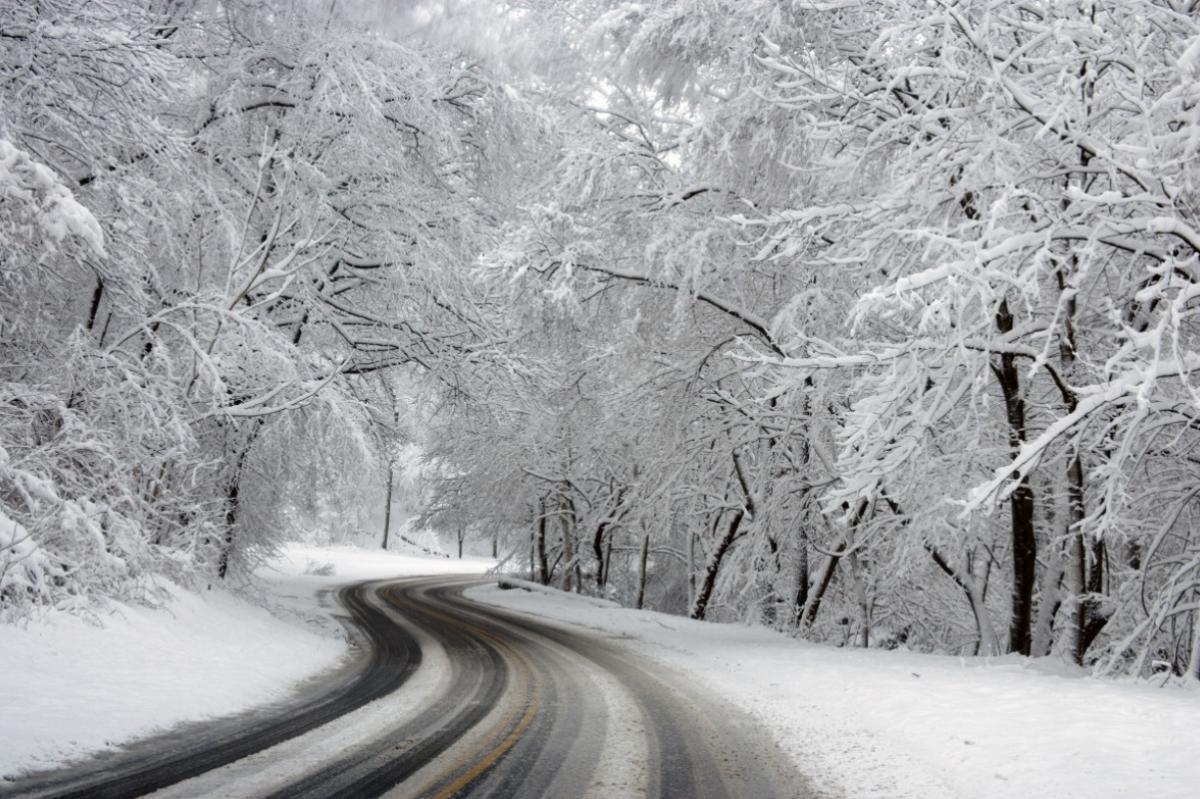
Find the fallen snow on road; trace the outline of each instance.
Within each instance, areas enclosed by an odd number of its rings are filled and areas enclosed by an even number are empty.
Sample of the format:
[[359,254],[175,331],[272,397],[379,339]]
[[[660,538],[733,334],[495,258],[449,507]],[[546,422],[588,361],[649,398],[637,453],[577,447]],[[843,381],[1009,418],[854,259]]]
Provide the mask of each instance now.
[[300,681],[339,664],[349,649],[341,626],[333,617],[333,591],[343,584],[370,579],[431,574],[483,572],[491,561],[461,561],[341,547],[326,548],[300,544],[287,546],[278,559],[259,571],[258,598],[275,612],[222,590],[194,591],[163,583],[168,598],[161,609],[114,603],[91,620],[51,610],[22,625],[0,626],[0,777],[44,769],[189,721],[231,714],[282,699]]
[[488,585],[466,592],[475,600],[618,636],[640,653],[691,676],[698,685],[744,709],[763,723],[816,784],[833,795],[898,799],[1027,799],[1033,797],[1100,799],[1152,796],[1158,799],[1193,799],[1200,784],[1200,762],[1193,743],[1200,712],[1200,690],[1177,686],[1160,688],[1141,683],[1098,680],[1064,667],[1056,673],[1045,664],[1009,657],[987,661],[874,650],[849,650],[806,644],[762,629],[697,622],[673,616],[614,607],[609,603],[549,590],[505,590]]

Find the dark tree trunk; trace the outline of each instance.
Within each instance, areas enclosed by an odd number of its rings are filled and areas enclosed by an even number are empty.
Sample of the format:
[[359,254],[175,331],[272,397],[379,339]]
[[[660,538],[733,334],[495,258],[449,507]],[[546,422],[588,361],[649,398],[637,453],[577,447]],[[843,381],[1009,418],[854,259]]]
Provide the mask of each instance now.
[[642,609],[644,605],[646,577],[647,570],[649,543],[649,535],[647,532],[643,537],[640,553],[638,591],[636,602],[636,609]]
[[[1034,493],[1027,476],[1022,478],[1010,497],[1010,519],[1012,546],[1013,574],[1009,650],[1026,655],[1031,654],[1032,638],[1033,598],[1036,579],[1037,544],[1034,524],[1035,506]],[[1000,364],[995,369],[1004,397],[1008,428],[1010,449],[1015,457],[1026,437],[1025,404],[1020,392],[1020,377],[1014,355],[1007,353],[1000,355]],[[996,324],[1000,333],[1009,333],[1013,328],[1013,317],[1005,299],[997,309]]]
[[607,579],[610,572],[613,542],[613,536],[610,535],[606,541],[603,564],[603,568],[605,576],[605,584],[607,584]]
[[560,586],[565,591],[578,590],[579,568],[575,550],[574,525],[575,520],[574,507],[566,497],[560,497],[559,502],[560,511],[558,516],[561,538],[562,555],[564,563]]
[[598,590],[602,592],[605,586],[607,577],[606,572],[606,560],[604,556],[604,548],[605,532],[608,526],[607,519],[598,524],[592,539],[592,547],[593,553],[596,563],[596,585]]
[[538,578],[542,585],[549,585],[550,579],[546,546],[546,508],[544,500],[540,500],[536,528],[535,541],[538,569]]
[[90,331],[94,332],[99,309],[104,292],[104,282],[102,278],[97,277],[96,285],[93,292],[88,315],[87,326]]
[[808,536],[802,529],[800,533],[799,550],[797,561],[797,577],[793,624],[798,625],[801,621],[803,612],[808,602],[810,586],[808,551]]
[[808,596],[806,603],[801,612],[801,628],[811,627],[817,616],[824,597],[832,581],[845,546],[844,542],[837,552],[828,555],[816,583],[815,588]]
[[246,460],[261,429],[262,424],[261,419],[256,419],[245,442],[238,452],[232,474],[226,488],[226,506],[224,532],[217,565],[217,577],[224,580],[228,574],[231,557],[235,543],[236,527],[240,511],[240,483]]
[[[1082,665],[1087,651],[1109,619],[1098,599],[1104,587],[1104,562],[1106,554],[1102,542],[1083,528],[1086,516],[1085,493],[1085,471],[1081,453],[1077,449],[1069,461],[1067,469],[1068,511],[1067,530],[1069,543],[1067,568],[1070,575],[1068,582],[1073,594],[1074,605],[1071,624],[1071,656],[1075,663]],[[1067,413],[1072,413],[1078,408],[1078,396],[1068,387],[1076,360],[1075,326],[1076,302],[1072,296],[1064,300],[1063,329],[1059,349],[1064,380],[1059,383]],[[1067,290],[1067,275],[1060,269],[1057,280],[1060,293]],[[1073,256],[1070,265],[1073,272],[1075,265]]]
[[[827,556],[814,590],[807,594],[807,600],[801,612],[800,623],[802,628],[808,628],[814,623],[825,595],[834,577],[838,563],[849,547],[854,535],[874,503],[862,498],[855,509],[851,526],[851,533],[844,538],[835,551]],[[844,506],[848,511],[850,506]]]
[[228,573],[231,555],[235,540],[234,532],[238,514],[239,506],[240,480],[235,476],[227,486],[226,501],[225,527],[217,567],[217,575],[219,579],[225,579]]
[[608,581],[608,559],[605,554],[605,544],[611,550],[611,542],[612,532],[621,516],[621,511],[625,496],[625,490],[621,488],[615,491],[612,512],[599,522],[595,531],[592,542],[593,553],[597,564],[596,580],[598,589],[602,592]]
[[529,578],[531,582],[537,580],[536,569],[535,540],[536,538],[536,523],[530,528],[529,543]]
[[1078,641],[1078,662],[1082,663],[1087,651],[1107,624],[1110,614],[1104,610],[1100,598],[1104,592],[1105,565],[1108,556],[1104,542],[1089,534],[1083,534],[1080,539],[1084,547],[1085,590],[1086,594],[1080,604],[1082,609],[1081,616],[1082,623]]
[[704,619],[715,585],[723,559],[738,536],[745,513],[745,509],[739,509],[734,514],[725,532],[709,560],[700,588],[690,613],[691,618],[700,620]]
[[383,534],[382,549],[387,550],[389,547],[391,511],[394,479],[393,470],[393,464],[389,461],[388,468],[387,486],[386,493],[384,527]]
[[1013,589],[1009,647],[1010,651],[1030,655],[1032,640],[1033,596],[1036,579],[1036,541],[1033,522],[1034,510],[1034,496],[1027,480],[1022,480],[1010,500],[1013,549]]

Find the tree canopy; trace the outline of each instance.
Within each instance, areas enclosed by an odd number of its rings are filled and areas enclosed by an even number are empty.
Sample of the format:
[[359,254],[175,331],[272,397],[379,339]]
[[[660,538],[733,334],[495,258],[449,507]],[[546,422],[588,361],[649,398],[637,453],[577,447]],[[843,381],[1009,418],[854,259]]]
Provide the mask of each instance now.
[[240,568],[298,525],[360,524],[410,441],[425,453],[421,521],[465,539],[494,542],[499,558],[545,583],[702,618],[751,621],[821,641],[966,654],[1058,655],[1105,672],[1200,674],[1200,566],[1196,299],[1200,296],[1200,27],[1195,0],[1045,2],[674,0],[414,4],[405,15],[361,3],[64,1],[0,4],[0,294],[0,599],[7,609],[140,592],[149,573],[210,580]]

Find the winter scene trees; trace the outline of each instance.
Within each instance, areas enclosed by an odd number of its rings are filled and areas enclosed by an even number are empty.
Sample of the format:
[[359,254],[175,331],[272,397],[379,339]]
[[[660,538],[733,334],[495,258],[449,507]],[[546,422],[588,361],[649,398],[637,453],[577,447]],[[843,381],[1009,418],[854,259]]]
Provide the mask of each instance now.
[[1183,0],[1053,3],[670,1],[652,4],[526,2],[486,12],[539,56],[522,58],[498,36],[467,35],[484,11],[470,4],[413,7],[401,14],[318,3],[3,3],[3,492],[3,612],[140,593],[152,574],[215,580],[252,563],[295,525],[361,527],[405,440],[419,446],[423,523],[490,549],[540,582],[699,618],[751,621],[814,640],[961,654],[1058,655],[1109,673],[1200,675],[1198,504],[1194,316],[1200,254],[1197,205],[1200,51],[1195,7]]
[[0,622],[23,625],[49,609],[88,616],[112,602],[160,605],[175,589],[248,591],[257,570],[293,539],[493,557],[499,571],[545,587],[697,620],[742,623],[823,645],[983,658],[1013,655],[1067,664],[1093,676],[1200,681],[1200,281],[1200,8],[1195,0],[655,0],[537,0],[426,2],[285,0],[0,0]]

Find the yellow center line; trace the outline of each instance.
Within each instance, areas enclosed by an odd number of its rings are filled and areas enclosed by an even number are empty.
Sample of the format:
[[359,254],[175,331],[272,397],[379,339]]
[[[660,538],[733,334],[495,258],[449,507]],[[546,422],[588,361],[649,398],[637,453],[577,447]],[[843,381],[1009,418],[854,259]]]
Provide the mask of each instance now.
[[[475,765],[453,782],[434,795],[435,799],[449,799],[492,767],[508,750],[512,748],[531,724],[539,709],[539,703],[534,699],[519,723],[501,742],[481,759],[477,760]],[[448,771],[452,772],[459,768],[463,760]]]
[[433,795],[433,799],[448,799],[456,794],[488,770],[517,743],[532,723],[540,708],[537,673],[528,658],[486,630],[452,616],[424,607],[415,607],[408,601],[389,590],[387,594],[394,605],[405,605],[473,634],[490,642],[513,662],[520,662],[523,679],[520,692],[525,697],[526,711],[518,722],[499,743],[493,746],[493,742],[509,727],[517,711],[507,713],[501,722],[493,727],[493,732],[487,735],[474,753],[462,756],[436,779],[433,784],[438,784],[473,761],[475,765]]

